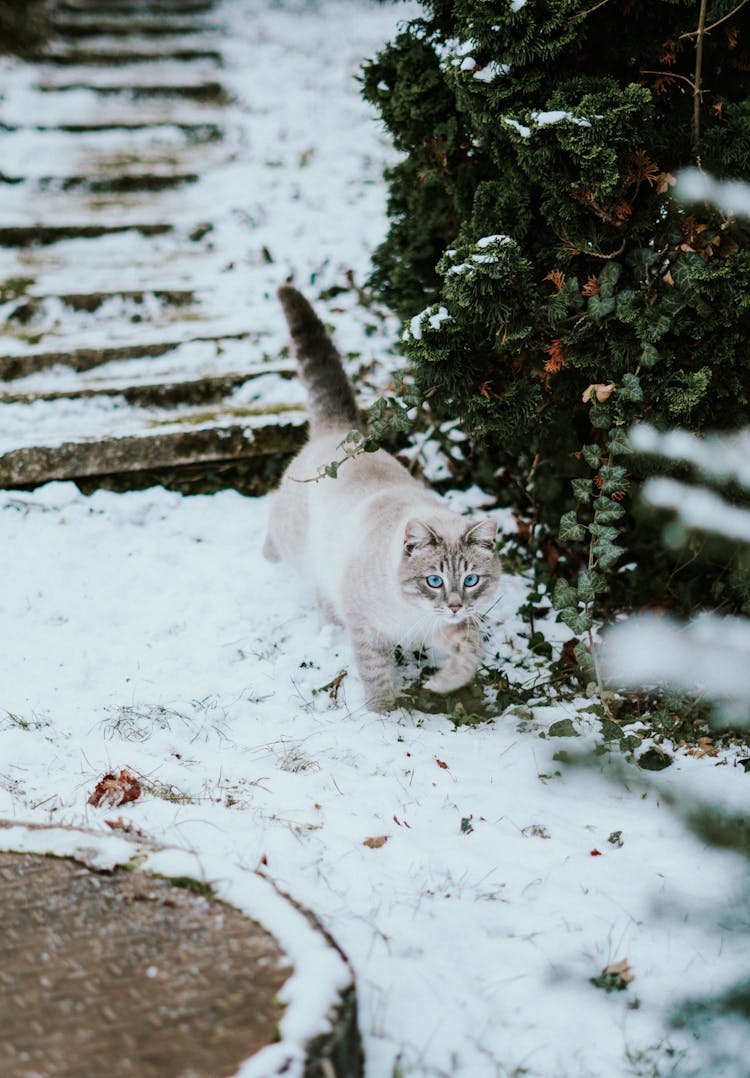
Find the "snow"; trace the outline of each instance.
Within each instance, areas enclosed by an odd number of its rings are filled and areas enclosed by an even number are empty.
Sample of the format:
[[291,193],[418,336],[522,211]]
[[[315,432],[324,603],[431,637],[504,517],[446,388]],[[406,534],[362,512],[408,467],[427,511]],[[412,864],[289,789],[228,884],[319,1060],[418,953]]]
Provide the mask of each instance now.
[[660,456],[672,461],[680,461],[696,467],[708,477],[723,480],[735,480],[750,490],[750,429],[743,429],[733,433],[711,434],[701,437],[682,430],[675,430],[662,433],[647,424],[641,424],[631,429],[628,436],[634,451]]
[[[0,591],[0,816],[16,822],[92,828],[102,859],[118,858],[122,849],[103,821],[120,815],[189,868],[214,881],[224,897],[269,922],[299,961],[298,982],[288,985],[287,1035],[302,1038],[315,1024],[316,987],[340,974],[314,966],[330,960],[296,941],[258,869],[317,915],[348,956],[355,971],[368,1078],[490,1077],[524,1071],[533,1078],[621,1078],[639,1061],[647,1073],[716,1074],[694,1029],[669,1027],[670,1011],[682,998],[716,992],[747,975],[747,943],[734,915],[746,884],[741,864],[688,833],[668,803],[685,793],[740,811],[748,786],[735,749],[703,760],[676,750],[673,766],[654,776],[627,764],[624,782],[606,754],[587,767],[567,766],[559,753],[592,748],[601,741],[589,698],[555,703],[554,689],[474,727],[404,707],[386,716],[367,712],[345,635],[322,625],[306,582],[260,557],[270,500],[228,492],[189,498],[163,490],[84,496],[71,484],[50,484],[32,493],[0,491],[0,541],[6,569]],[[222,284],[220,317],[246,314],[248,366],[255,369],[287,341],[274,289],[291,272],[332,323],[341,349],[392,367],[396,320],[389,315],[374,336],[353,293],[317,300],[351,269],[361,283],[387,227],[382,167],[397,159],[353,81],[361,58],[373,54],[417,8],[333,0],[318,5],[226,0],[234,38],[224,77],[237,97],[231,116],[247,137],[243,152],[195,186],[179,219],[187,230],[207,207],[217,224],[209,240],[172,257],[159,238],[126,235],[26,252],[40,294],[71,290],[64,268],[77,257],[81,291],[107,271],[112,255],[132,261],[132,288],[164,287],[165,275],[198,291]],[[507,570],[498,603],[487,613],[487,661],[516,684],[532,685],[547,666],[527,649],[529,626],[517,615],[530,581]],[[145,795],[113,812],[87,806],[87,797],[103,773],[124,767],[140,777]],[[607,994],[589,983],[610,962],[628,958],[636,978],[626,991]],[[1,106],[17,118],[38,105],[20,73]],[[68,91],[66,104],[78,118],[105,107],[82,91]],[[476,488],[448,496],[456,511],[487,506],[486,494]],[[548,615],[536,622],[557,650],[571,634]],[[181,344],[194,368],[211,365],[213,345]],[[61,369],[30,375],[25,388],[61,388]],[[116,310],[86,324],[106,344]],[[552,723],[572,718],[577,738],[549,737]],[[719,1071],[729,1078],[746,1073],[740,1052]],[[506,534],[515,527],[509,509],[492,509]],[[236,343],[223,369],[238,369],[243,345]],[[170,355],[148,361],[157,372],[180,360]],[[266,1078],[268,1057],[242,1073]],[[322,688],[346,671],[335,700]],[[48,95],[46,124],[55,121],[53,97]],[[388,840],[377,849],[362,844],[381,835]]]
[[506,75],[510,72],[510,65],[503,63],[499,63],[495,61],[491,61],[479,70],[474,71],[473,76],[477,80],[488,83],[494,81],[495,78]]
[[515,129],[522,138],[529,138],[531,134],[531,128],[510,117],[502,116],[502,121],[509,126]]
[[710,202],[722,209],[725,213],[735,214],[746,217],[750,216],[750,184],[735,180],[720,180],[697,168],[689,168],[678,172],[675,196],[689,202]]
[[707,698],[737,704],[735,721],[748,723],[747,702],[750,697],[750,627],[744,619],[703,614],[684,625],[670,618],[658,618],[652,615],[631,618],[611,630],[608,635],[604,655],[606,668],[614,684],[631,686],[668,683],[683,691]]
[[480,238],[477,242],[476,246],[483,249],[494,244],[498,244],[502,245],[514,242],[511,237],[504,234],[495,234]]
[[[559,748],[591,744],[596,724],[579,704],[512,710],[489,725],[454,729],[447,717],[403,710],[382,717],[365,711],[348,643],[340,631],[321,628],[306,584],[259,556],[269,503],[229,492],[191,499],[157,489],[124,495],[101,492],[86,498],[70,484],[53,484],[31,494],[7,493],[1,503],[2,544],[14,557],[0,596],[3,637],[0,738],[0,817],[103,828],[109,813],[86,806],[87,795],[104,772],[123,766],[145,779],[146,797],[115,811],[153,838],[212,861],[211,879],[258,866],[322,919],[354,964],[370,1076],[388,1075],[398,1054],[407,1075],[492,1075],[501,1064],[525,1065],[531,1075],[622,1075],[624,1052],[659,1044],[687,1047],[688,1035],[664,1030],[668,1008],[686,993],[708,990],[744,972],[747,957],[730,923],[705,914],[718,895],[737,900],[740,868],[686,834],[658,793],[683,790],[740,804],[747,784],[741,769],[683,756],[652,786],[632,767],[624,786],[591,770],[565,767],[554,758]],[[518,609],[526,588],[523,578],[508,576],[490,619],[489,656],[515,680],[531,678]],[[630,960],[637,979],[627,992],[608,996],[588,983],[612,960]],[[573,716],[584,736],[571,742],[543,736],[553,721]],[[348,670],[337,700],[315,691]],[[362,846],[366,837],[388,837],[380,850]],[[621,850],[607,842],[616,829],[624,832]],[[565,639],[566,629],[544,625],[552,639]]]
[[436,330],[445,322],[452,321],[452,317],[445,306],[440,305],[439,309],[428,317],[428,322],[431,329]]
[[727,539],[750,544],[750,513],[728,503],[714,492],[666,478],[648,480],[643,489],[643,496],[648,503],[657,507],[674,511],[678,519],[686,528],[715,533]]
[[590,121],[575,116],[569,112],[564,110],[553,110],[545,112],[532,112],[531,115],[534,122],[540,127],[552,125],[560,122],[566,120],[580,126],[591,127]]

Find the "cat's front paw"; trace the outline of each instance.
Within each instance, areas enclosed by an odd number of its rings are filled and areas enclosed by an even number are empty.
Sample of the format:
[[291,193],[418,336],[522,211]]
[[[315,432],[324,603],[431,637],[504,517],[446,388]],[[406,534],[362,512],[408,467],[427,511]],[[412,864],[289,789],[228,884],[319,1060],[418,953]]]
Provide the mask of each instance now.
[[368,710],[382,714],[392,711],[396,708],[396,700],[394,694],[381,693],[372,695],[368,695],[366,699],[366,705]]
[[443,670],[439,670],[425,682],[423,687],[429,691],[443,695],[458,690],[468,683],[472,676],[452,674]]

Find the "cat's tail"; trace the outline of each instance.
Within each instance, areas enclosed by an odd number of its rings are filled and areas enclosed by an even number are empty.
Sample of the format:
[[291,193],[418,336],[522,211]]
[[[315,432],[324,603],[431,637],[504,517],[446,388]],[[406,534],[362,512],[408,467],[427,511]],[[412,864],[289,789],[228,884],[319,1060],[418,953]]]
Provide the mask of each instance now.
[[325,429],[359,429],[360,421],[353,389],[344,371],[341,359],[325,327],[303,295],[293,286],[286,284],[279,288],[278,294],[294,341],[300,374],[309,396],[310,428],[312,435]]

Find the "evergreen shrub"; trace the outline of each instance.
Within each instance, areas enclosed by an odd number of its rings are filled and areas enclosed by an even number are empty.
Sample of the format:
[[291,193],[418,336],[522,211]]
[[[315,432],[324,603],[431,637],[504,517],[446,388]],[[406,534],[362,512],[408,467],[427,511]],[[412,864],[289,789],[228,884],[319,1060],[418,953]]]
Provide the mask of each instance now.
[[[738,575],[699,570],[694,548],[680,555],[663,551],[654,524],[638,519],[634,493],[653,464],[629,452],[625,430],[642,418],[657,428],[734,429],[746,422],[750,381],[750,227],[707,203],[679,203],[673,192],[678,170],[696,165],[720,179],[750,176],[750,6],[731,0],[497,0],[423,0],[424,15],[404,25],[397,38],[364,68],[363,93],[378,109],[404,158],[389,171],[391,229],[375,256],[374,287],[405,320],[403,343],[419,393],[439,417],[460,417],[474,448],[474,475],[533,502],[533,522],[557,530],[564,554],[583,571],[557,602],[576,632],[587,632],[590,603],[608,587],[628,586],[629,601],[660,597],[678,609],[708,603],[737,607],[748,600]],[[634,572],[615,572],[625,561],[638,564]]]

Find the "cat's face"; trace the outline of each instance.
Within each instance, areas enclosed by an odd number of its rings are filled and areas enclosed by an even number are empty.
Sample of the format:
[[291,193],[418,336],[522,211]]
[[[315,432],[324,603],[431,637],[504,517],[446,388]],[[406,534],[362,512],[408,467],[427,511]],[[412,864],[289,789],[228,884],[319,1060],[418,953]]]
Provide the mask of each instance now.
[[500,565],[497,557],[495,541],[497,526],[495,521],[486,518],[476,522],[468,522],[461,535],[442,536],[439,526],[415,519],[408,522],[405,529],[399,582],[404,596],[425,611],[448,623],[455,623],[482,613],[490,606],[496,595],[500,577]]

